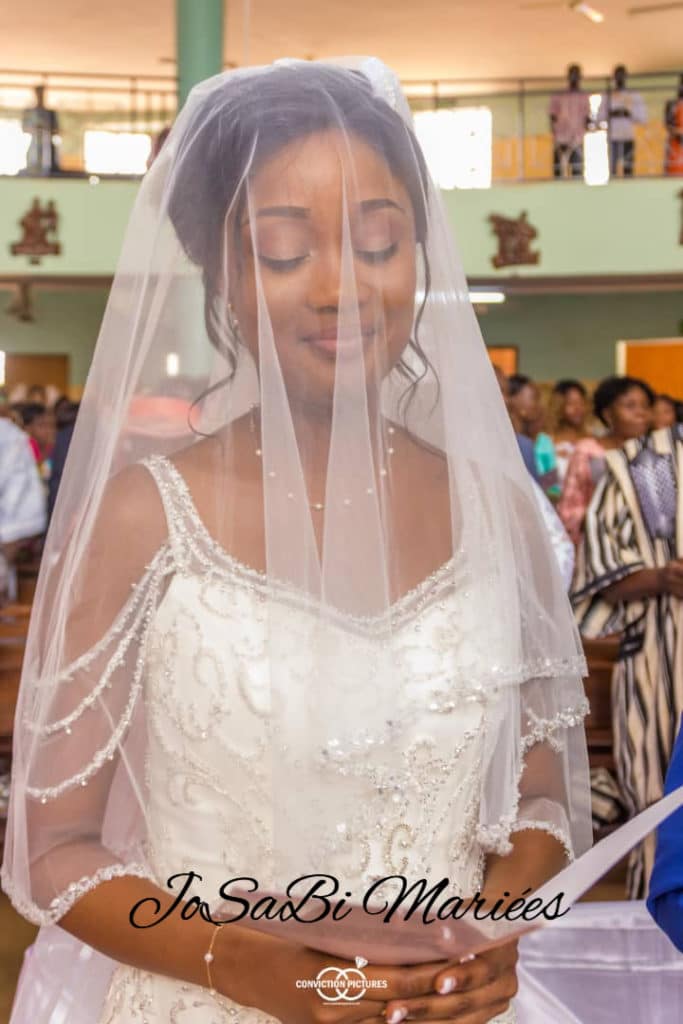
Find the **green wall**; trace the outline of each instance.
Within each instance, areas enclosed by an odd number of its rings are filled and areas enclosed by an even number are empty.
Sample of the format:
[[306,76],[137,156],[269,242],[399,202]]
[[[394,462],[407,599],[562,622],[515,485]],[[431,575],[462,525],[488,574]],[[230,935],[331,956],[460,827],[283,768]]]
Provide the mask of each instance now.
[[[514,184],[483,190],[452,191],[443,193],[446,210],[460,247],[466,272],[472,276],[495,276],[503,280],[512,274],[537,275],[634,274],[683,272],[683,248],[679,243],[682,180],[664,179],[617,181],[603,187],[591,187],[569,181]],[[111,274],[115,268],[125,227],[139,185],[134,181],[101,181],[94,186],[83,180],[0,178],[0,274]],[[29,266],[27,258],[10,255],[9,245],[20,237],[18,222],[35,197],[55,200],[60,217],[61,255],[45,257],[37,268]],[[498,247],[487,218],[493,212],[516,218],[524,210],[540,234],[534,245],[542,254],[539,264],[495,271],[490,262]]]
[[[504,281],[511,276],[550,276],[683,273],[683,247],[678,244],[683,180],[656,179],[613,183],[603,188],[589,188],[576,182],[553,182],[444,193],[445,204],[469,276]],[[87,276],[108,275],[114,272],[126,222],[139,185],[134,181],[102,181],[94,186],[83,180],[0,178],[0,274],[9,277],[31,275]],[[620,294],[549,295],[512,297],[480,318],[488,344],[519,345],[521,369],[543,379],[570,373],[590,378],[613,372],[614,342],[620,338],[677,335],[683,318],[683,293],[647,293],[626,291]],[[68,353],[71,357],[71,384],[77,388],[84,383],[106,299],[105,287],[51,290],[33,289],[36,322],[25,324],[3,312],[11,297],[9,291],[0,292],[0,348],[9,351]],[[17,222],[35,197],[56,200],[60,217],[61,256],[45,257],[39,267],[30,266],[26,257],[11,256],[8,246],[21,235]],[[497,245],[486,217],[493,212],[516,216],[525,209],[538,231],[539,265],[495,271],[490,262]]]
[[[471,276],[495,276],[502,281],[512,273],[527,276],[606,274],[637,274],[683,272],[683,247],[678,243],[681,224],[681,178],[644,180],[619,180],[602,187],[590,187],[569,181],[500,186],[487,190],[450,191],[443,193],[445,205],[461,252],[466,272]],[[540,252],[539,263],[500,271],[493,268],[490,258],[497,252],[497,241],[486,218],[493,213],[516,218],[527,210],[529,222],[539,231],[531,250]]]
[[478,319],[487,345],[519,346],[519,370],[542,381],[567,376],[595,379],[615,372],[615,342],[624,339],[679,336],[683,313],[683,293],[670,292],[652,293],[633,292],[613,294],[515,296],[499,306],[491,307]]
[[[683,294],[671,292],[635,294],[554,295],[515,296],[500,306],[491,306],[479,319],[485,341],[490,345],[518,345],[520,352],[520,370],[543,380],[569,375],[594,379],[614,372],[615,342],[620,339],[675,336],[680,333],[680,324],[683,319]],[[106,289],[92,288],[65,291],[33,290],[35,323],[23,323],[3,312],[11,293],[0,292],[0,349],[10,352],[69,354],[70,358],[71,384],[75,387],[83,387],[106,301]]]
[[52,291],[45,289],[32,289],[32,301],[35,320],[31,322],[23,322],[5,312],[12,298],[11,292],[0,291],[0,349],[10,353],[17,352],[28,354],[67,354],[70,358],[70,383],[72,387],[82,387],[86,379],[107,297],[107,290],[103,288],[82,288],[75,290]]

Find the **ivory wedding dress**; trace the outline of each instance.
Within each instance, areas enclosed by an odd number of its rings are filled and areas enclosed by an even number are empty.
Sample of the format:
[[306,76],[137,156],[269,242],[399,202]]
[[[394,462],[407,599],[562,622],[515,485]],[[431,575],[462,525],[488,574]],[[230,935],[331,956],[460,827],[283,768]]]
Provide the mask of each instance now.
[[[168,459],[157,457],[147,462],[161,493],[168,524],[168,541],[160,571],[169,575],[168,587],[149,628],[144,686],[149,728],[147,771],[150,799],[149,863],[161,886],[174,873],[193,870],[203,876],[202,891],[214,899],[222,882],[250,871],[265,889],[271,880],[271,852],[264,814],[269,796],[267,682],[262,671],[265,634],[261,600],[266,582],[262,575],[218,551],[196,511],[184,479]],[[463,662],[471,664],[473,680],[484,651],[477,648],[476,603],[452,586],[453,575],[445,565],[395,604],[391,612],[402,637],[404,677],[397,681],[396,717],[403,715],[412,733],[401,778],[381,779],[373,768],[371,754],[349,767],[367,777],[368,803],[348,830],[349,848],[355,858],[356,893],[361,894],[376,879],[399,872],[411,879],[452,880],[449,893],[472,894],[481,886],[484,858],[477,836],[479,759],[488,698],[475,687],[465,702],[449,700],[448,682],[440,668],[440,651],[452,650],[454,635],[460,639]],[[273,1018],[195,986],[122,965],[114,973],[99,1024],[231,1022],[235,1024],[272,1024]],[[208,547],[214,550],[205,575],[185,572],[190,552],[195,556]],[[292,657],[297,658],[297,619],[304,613],[293,601],[286,612],[291,616]],[[495,1019],[501,1024],[515,1021],[513,1009]],[[384,813],[377,816],[378,796]]]

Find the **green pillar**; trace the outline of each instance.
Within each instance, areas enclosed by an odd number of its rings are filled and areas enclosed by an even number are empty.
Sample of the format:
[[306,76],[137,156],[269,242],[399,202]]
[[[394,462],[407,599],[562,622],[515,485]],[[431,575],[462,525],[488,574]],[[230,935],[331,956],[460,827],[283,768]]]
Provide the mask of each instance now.
[[176,0],[176,44],[178,87],[178,110],[182,107],[192,87],[198,82],[223,71],[223,31],[224,25],[223,0]]

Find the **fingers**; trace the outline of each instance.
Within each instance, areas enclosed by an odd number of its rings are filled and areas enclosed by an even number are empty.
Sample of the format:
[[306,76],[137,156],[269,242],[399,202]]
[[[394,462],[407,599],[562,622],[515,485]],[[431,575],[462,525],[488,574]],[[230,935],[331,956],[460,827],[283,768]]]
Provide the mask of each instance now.
[[417,997],[435,991],[435,980],[439,972],[448,967],[448,961],[444,960],[425,964],[399,967],[384,967],[364,968],[364,973],[369,980],[386,980],[387,984],[384,988],[375,990],[377,995],[381,994],[384,1000],[406,999]]
[[486,985],[492,982],[502,973],[508,970],[514,970],[518,956],[516,940],[486,952],[471,960],[455,965],[449,965],[436,975],[434,989],[441,994],[447,994],[454,991],[466,991]]
[[509,970],[490,984],[459,993],[421,997],[417,999],[393,1002],[387,1007],[386,1021],[398,1024],[404,1020],[420,1020],[432,1022],[445,1019],[464,1021],[468,1015],[484,1014],[481,1019],[485,1021],[493,1018],[500,1010],[494,1008],[501,1006],[506,1007],[517,992],[517,980],[514,971]]

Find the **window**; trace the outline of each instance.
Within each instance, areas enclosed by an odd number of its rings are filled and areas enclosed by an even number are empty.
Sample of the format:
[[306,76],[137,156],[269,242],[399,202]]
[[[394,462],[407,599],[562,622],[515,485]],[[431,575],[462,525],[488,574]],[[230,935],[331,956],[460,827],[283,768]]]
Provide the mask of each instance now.
[[492,176],[492,114],[488,107],[457,107],[451,109],[417,112],[414,117],[416,133],[425,155],[430,172],[436,183],[441,189],[468,188],[490,188]]
[[15,175],[27,166],[27,154],[30,141],[30,134],[22,132],[21,121],[16,119],[0,119],[0,175]]
[[91,130],[86,130],[84,134],[84,162],[86,172],[92,174],[116,174],[141,175],[145,173],[152,143],[151,136],[145,133]]

